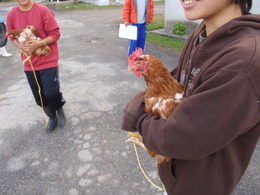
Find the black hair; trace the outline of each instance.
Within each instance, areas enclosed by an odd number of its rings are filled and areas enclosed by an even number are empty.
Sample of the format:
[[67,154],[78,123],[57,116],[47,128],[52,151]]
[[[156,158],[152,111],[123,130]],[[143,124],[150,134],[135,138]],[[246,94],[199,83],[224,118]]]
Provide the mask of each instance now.
[[244,15],[249,14],[249,12],[252,6],[252,0],[231,0],[232,3],[239,4],[241,8],[242,14]]

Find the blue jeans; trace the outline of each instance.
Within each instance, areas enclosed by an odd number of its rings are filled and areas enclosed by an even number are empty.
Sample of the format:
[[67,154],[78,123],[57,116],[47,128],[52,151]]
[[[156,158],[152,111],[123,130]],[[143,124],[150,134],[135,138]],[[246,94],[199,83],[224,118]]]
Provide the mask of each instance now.
[[138,48],[142,48],[143,51],[145,47],[146,37],[146,29],[147,31],[146,23],[142,23],[144,24],[132,24],[132,26],[137,26],[137,40],[130,40],[130,42],[128,48],[128,55],[131,55],[133,52],[134,51]]

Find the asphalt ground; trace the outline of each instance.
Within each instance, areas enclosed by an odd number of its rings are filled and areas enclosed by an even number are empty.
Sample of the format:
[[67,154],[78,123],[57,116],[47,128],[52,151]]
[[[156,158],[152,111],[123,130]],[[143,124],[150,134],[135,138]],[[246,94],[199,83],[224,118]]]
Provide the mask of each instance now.
[[[36,106],[23,71],[23,67],[17,49],[9,41],[6,47],[8,52],[15,54],[8,58],[0,57],[0,195],[7,195],[140,195],[156,195],[163,194],[146,180],[139,169],[132,144],[126,143],[127,133],[120,130],[122,110],[128,100],[137,92],[145,88],[144,78],[138,78],[132,73],[127,73],[127,50],[128,40],[118,38],[118,27],[122,17],[122,9],[99,9],[95,10],[75,11],[54,11],[61,30],[62,35],[59,41],[60,55],[60,70],[61,90],[67,102],[64,107],[67,118],[67,124],[62,128],[57,128],[51,135],[45,132],[42,118],[47,119],[43,114],[41,108]],[[249,167],[233,195],[260,195],[260,143],[258,145]],[[179,55],[159,46],[147,43],[146,53],[159,57],[168,68],[172,69],[178,62]],[[141,148],[138,149],[142,164],[150,179],[160,186],[154,159],[149,157]],[[13,4],[0,4],[0,12],[4,19]],[[155,5],[155,14],[164,14],[164,5]]]

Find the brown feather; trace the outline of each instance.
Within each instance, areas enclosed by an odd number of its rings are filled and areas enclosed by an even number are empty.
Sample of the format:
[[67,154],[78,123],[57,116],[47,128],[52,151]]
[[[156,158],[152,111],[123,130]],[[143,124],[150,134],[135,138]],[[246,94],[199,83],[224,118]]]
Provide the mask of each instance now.
[[8,31],[7,36],[11,36],[9,37],[14,38],[18,39],[20,35],[20,33],[24,30],[13,30],[9,32]]

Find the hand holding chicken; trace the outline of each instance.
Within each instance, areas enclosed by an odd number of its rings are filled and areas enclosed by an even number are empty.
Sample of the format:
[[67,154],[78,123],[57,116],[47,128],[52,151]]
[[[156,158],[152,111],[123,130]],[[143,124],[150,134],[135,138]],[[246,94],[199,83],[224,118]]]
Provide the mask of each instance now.
[[41,42],[38,42],[42,40],[39,36],[39,34],[37,30],[34,26],[28,25],[25,29],[19,30],[13,30],[7,33],[7,35],[8,37],[17,39],[20,44],[21,48],[23,51],[24,52],[30,56],[38,56],[42,55],[49,56],[51,51],[49,47],[48,46],[44,44],[43,46]]

